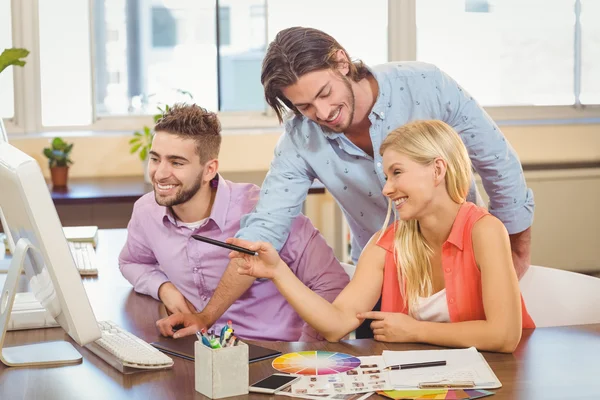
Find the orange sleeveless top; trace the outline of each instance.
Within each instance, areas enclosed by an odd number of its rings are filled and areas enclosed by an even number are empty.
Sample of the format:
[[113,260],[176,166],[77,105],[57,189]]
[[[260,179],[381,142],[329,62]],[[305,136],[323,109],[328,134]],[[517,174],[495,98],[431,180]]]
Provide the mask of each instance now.
[[[482,295],[481,273],[476,263],[472,243],[472,230],[475,223],[481,218],[489,214],[486,210],[470,202],[466,202],[461,206],[455,220],[448,238],[442,247],[442,261],[449,312],[451,322],[457,322],[486,319],[484,309]],[[408,313],[408,309],[404,305],[404,300],[401,294],[399,286],[396,263],[394,257],[394,225],[391,225],[376,244],[387,251],[384,268],[381,311]],[[528,313],[521,295],[522,316],[523,320],[522,325],[523,329],[535,328],[535,324]]]

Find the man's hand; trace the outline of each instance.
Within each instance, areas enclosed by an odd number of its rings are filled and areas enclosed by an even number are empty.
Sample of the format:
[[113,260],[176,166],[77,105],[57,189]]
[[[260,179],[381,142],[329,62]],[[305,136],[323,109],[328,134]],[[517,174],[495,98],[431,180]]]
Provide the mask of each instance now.
[[196,308],[191,304],[171,282],[165,282],[160,286],[158,291],[158,295],[161,301],[165,306],[169,314],[181,313],[185,313],[189,314],[197,312]]
[[[205,319],[201,313],[192,314],[188,313],[187,314],[181,313],[175,313],[170,316],[157,321],[156,324],[159,329],[160,333],[164,336],[176,338],[192,335],[203,329],[207,329],[211,326],[206,323]],[[174,327],[182,327],[182,328],[173,330]]]
[[513,263],[517,274],[518,279],[521,279],[530,266],[531,246],[531,228],[527,228],[526,230],[516,234],[509,235],[510,239]]
[[401,343],[417,341],[417,329],[418,321],[408,315],[401,313],[396,313],[373,311],[360,313],[356,317],[360,319],[370,319],[374,320],[370,325],[374,335],[374,340],[385,342],[394,342]]

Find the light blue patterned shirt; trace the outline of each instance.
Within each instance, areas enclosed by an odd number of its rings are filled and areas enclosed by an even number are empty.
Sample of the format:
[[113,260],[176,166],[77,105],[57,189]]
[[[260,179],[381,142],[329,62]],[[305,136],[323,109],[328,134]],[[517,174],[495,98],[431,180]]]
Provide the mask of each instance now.
[[[468,150],[473,166],[482,179],[484,187],[490,198],[489,211],[504,223],[509,233],[519,233],[532,225],[534,205],[533,192],[527,188],[520,162],[515,152],[491,118],[475,100],[451,78],[433,65],[419,62],[390,63],[370,68],[379,85],[378,97],[368,117],[371,122],[370,135],[375,157],[370,156],[351,142],[344,134],[324,131],[318,124],[302,116],[295,116],[285,122],[285,130],[276,147],[275,154],[261,190],[260,199],[254,211],[242,219],[242,228],[237,235],[246,239],[268,241],[279,249],[287,238],[292,221],[300,212],[308,190],[314,179],[320,180],[337,201],[347,219],[352,235],[352,257],[355,261],[372,235],[382,228],[387,211],[387,198],[381,193],[385,183],[379,147],[389,132],[411,121],[435,119],[445,121],[459,133]],[[476,202],[476,186],[473,178],[468,200]]]

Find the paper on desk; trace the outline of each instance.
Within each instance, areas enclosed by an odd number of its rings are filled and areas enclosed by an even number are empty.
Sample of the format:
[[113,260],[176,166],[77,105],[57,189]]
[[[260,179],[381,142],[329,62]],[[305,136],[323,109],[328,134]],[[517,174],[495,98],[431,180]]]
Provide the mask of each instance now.
[[[366,357],[358,357],[361,362],[359,367],[343,373],[314,376],[303,376],[297,381],[291,385],[291,393],[294,395],[299,394],[328,396],[329,395],[347,395],[372,392],[380,390],[391,390],[393,387],[390,381],[389,372],[382,370],[385,366],[383,357],[379,356],[368,356]],[[346,399],[343,396],[338,399]]]
[[390,371],[390,379],[395,389],[414,389],[419,388],[419,384],[426,382],[455,381],[474,381],[476,389],[492,389],[502,387],[501,383],[483,357],[475,348],[471,347],[466,349],[430,350],[404,351],[383,351],[383,355],[386,365],[392,365],[445,360],[447,364],[443,366],[398,370]]

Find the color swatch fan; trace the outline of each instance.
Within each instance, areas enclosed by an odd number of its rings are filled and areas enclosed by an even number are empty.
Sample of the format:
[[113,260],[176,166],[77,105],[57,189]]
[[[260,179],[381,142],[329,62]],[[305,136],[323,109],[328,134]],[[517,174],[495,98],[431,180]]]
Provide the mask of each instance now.
[[325,375],[342,373],[357,368],[361,363],[359,359],[353,356],[342,353],[322,351],[303,351],[299,352],[285,354],[276,358],[272,364],[273,368],[281,372],[292,374],[305,375]]

